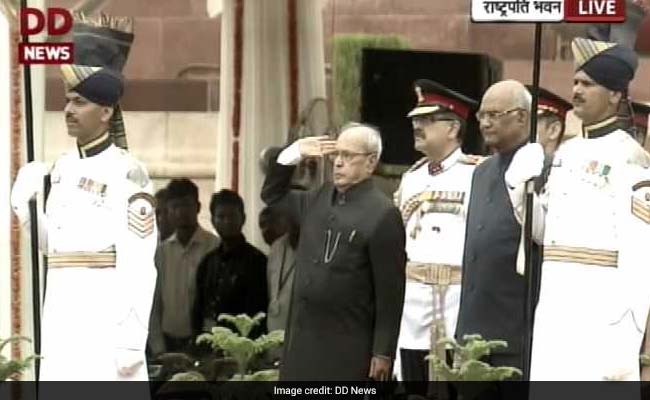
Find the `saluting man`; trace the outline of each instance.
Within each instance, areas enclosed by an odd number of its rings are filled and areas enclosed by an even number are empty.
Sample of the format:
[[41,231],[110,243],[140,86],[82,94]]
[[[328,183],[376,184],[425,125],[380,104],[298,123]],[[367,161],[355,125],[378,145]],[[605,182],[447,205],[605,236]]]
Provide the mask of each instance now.
[[[375,187],[371,178],[382,152],[380,131],[367,125],[350,124],[343,127],[336,141],[325,136],[301,138],[283,150],[271,165],[261,193],[264,201],[288,214],[301,227],[297,254],[292,299],[279,380],[294,381],[342,381],[389,380],[392,375],[392,364],[396,351],[404,294],[405,244],[403,223],[398,209]],[[300,160],[329,156],[333,163],[332,180],[309,192],[291,190],[291,178]]]
[[[66,92],[65,116],[69,135],[76,139],[76,147],[58,159],[51,170],[51,189],[46,205],[45,215],[41,215],[38,222],[42,228],[41,243],[48,260],[47,285],[42,324],[42,348],[41,381],[69,381],[148,380],[144,354],[156,275],[154,256],[157,240],[152,184],[144,167],[127,151],[123,124],[118,103],[123,91],[123,81],[120,72],[125,62],[133,36],[131,19],[116,19],[102,15],[94,20],[80,16],[74,27],[75,64],[61,66]],[[28,200],[42,190],[43,176],[48,172],[43,164],[32,162],[21,168],[11,194],[12,208],[25,227],[29,225]]]
[[[650,174],[646,168],[650,165],[650,156],[621,126],[617,111],[637,68],[637,58],[633,51],[621,45],[578,38],[572,44],[576,65],[573,89],[574,113],[583,120],[584,137],[567,140],[554,156],[547,182],[535,203],[533,219],[534,236],[544,244],[540,294],[535,316],[530,380],[639,380],[639,355],[650,305],[650,294],[647,289],[649,274],[646,239],[650,233]],[[524,182],[539,175],[544,157],[540,145],[530,144],[518,150],[506,175],[514,210],[520,221],[523,209]]]
[[446,356],[444,347],[436,346],[437,340],[454,334],[460,298],[461,268],[465,234],[466,208],[470,193],[472,177],[477,158],[464,155],[460,148],[465,132],[468,119],[477,106],[477,102],[430,80],[422,79],[416,81],[414,85],[418,101],[416,106],[408,115],[413,124],[416,150],[426,155],[404,174],[399,188],[395,195],[396,206],[400,208],[406,229],[406,250],[408,258],[406,269],[407,281],[399,342],[402,379],[406,381],[425,381],[431,378],[426,357],[432,349],[444,360]]

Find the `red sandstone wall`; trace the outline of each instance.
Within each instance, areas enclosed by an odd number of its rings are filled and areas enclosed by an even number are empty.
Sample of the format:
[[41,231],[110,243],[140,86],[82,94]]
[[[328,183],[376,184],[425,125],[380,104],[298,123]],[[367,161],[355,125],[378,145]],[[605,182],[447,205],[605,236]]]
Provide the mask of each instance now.
[[[220,46],[220,18],[208,19],[206,12],[206,0],[109,0],[104,11],[110,14],[135,16],[136,39],[125,73],[128,78],[139,83],[129,83],[128,88],[137,87],[137,96],[128,92],[124,108],[135,110],[176,110],[197,111],[218,109],[217,70],[199,71],[199,76],[213,76],[213,79],[201,79],[190,84],[187,79],[178,79],[179,73],[189,65],[218,66]],[[330,59],[330,39],[333,33],[396,33],[405,37],[413,48],[431,50],[449,50],[487,53],[503,60],[505,76],[525,80],[532,72],[529,61],[532,57],[533,27],[528,24],[471,24],[469,17],[469,0],[325,0],[323,13],[326,42],[326,60]],[[543,37],[543,59],[547,61],[542,77],[543,85],[566,96],[570,93],[571,69],[570,64],[552,62],[562,59],[562,41],[557,32],[548,26]],[[53,69],[49,72],[51,93],[48,109],[58,109],[61,86],[56,84],[57,72]],[[650,85],[637,84],[632,92],[638,98],[650,100]],[[650,75],[650,57],[645,58],[638,73],[647,83]],[[71,7],[78,0],[50,0],[50,6]],[[650,43],[650,15],[643,28]]]

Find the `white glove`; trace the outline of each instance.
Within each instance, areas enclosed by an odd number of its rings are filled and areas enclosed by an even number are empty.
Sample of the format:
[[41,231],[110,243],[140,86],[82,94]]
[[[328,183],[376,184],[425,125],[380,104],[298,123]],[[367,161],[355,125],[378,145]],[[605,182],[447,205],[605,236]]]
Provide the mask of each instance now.
[[510,188],[514,188],[532,179],[541,175],[544,163],[544,152],[542,146],[538,143],[529,143],[519,149],[514,156],[508,169],[505,174],[505,181]]
[[140,350],[133,350],[117,348],[116,365],[119,375],[125,377],[129,377],[135,375],[138,370],[144,365],[144,361],[145,357],[144,351]]
[[48,168],[44,163],[36,161],[32,161],[21,167],[13,186],[10,199],[12,208],[22,222],[29,220],[29,211],[28,204],[29,200],[37,194],[43,193],[44,178],[48,173]]

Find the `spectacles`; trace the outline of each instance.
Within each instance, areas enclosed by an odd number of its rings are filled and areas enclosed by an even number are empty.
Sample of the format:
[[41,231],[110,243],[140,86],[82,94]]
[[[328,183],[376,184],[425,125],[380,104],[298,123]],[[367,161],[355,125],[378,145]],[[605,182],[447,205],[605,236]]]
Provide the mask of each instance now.
[[413,119],[412,126],[413,124],[414,129],[421,129],[427,126],[432,125],[438,122],[455,122],[457,121],[451,118],[441,118],[427,117],[429,118],[424,117],[426,118]]
[[479,122],[486,119],[492,121],[498,120],[509,114],[513,112],[519,111],[523,111],[524,109],[520,107],[516,107],[518,108],[514,108],[504,111],[480,111],[475,114],[476,117]]
[[355,157],[360,156],[367,156],[373,154],[375,154],[375,152],[359,152],[341,151],[337,151],[332,153],[328,154],[329,159],[333,162],[340,156],[343,161],[347,163],[348,162],[352,161]]

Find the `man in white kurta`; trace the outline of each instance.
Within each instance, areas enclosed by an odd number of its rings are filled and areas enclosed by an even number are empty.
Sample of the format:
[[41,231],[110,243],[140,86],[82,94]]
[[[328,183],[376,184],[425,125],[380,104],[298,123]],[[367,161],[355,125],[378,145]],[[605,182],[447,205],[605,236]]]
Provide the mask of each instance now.
[[[636,59],[632,51],[613,44],[576,39],[573,46],[577,67],[574,83],[574,105],[576,114],[583,119],[585,138],[573,138],[561,146],[554,157],[547,183],[535,203],[533,219],[535,238],[543,240],[544,248],[540,294],[535,316],[530,380],[639,380],[639,358],[650,302],[650,292],[647,288],[650,271],[648,258],[644,251],[650,230],[650,198],[648,194],[650,157],[627,132],[619,128],[616,112],[623,93],[634,74]],[[515,210],[521,218],[523,210],[523,182],[540,173],[543,157],[541,147],[528,144],[517,153],[506,176]]]
[[[406,229],[407,277],[404,307],[398,344],[400,350],[401,378],[407,381],[426,381],[431,377],[424,357],[436,347],[437,340],[451,336],[455,332],[460,296],[461,270],[465,233],[466,210],[476,160],[463,154],[460,147],[467,119],[476,106],[476,102],[435,82],[423,79],[415,82],[418,105],[408,115],[413,123],[416,149],[426,155],[404,174],[395,198],[396,205],[400,208]],[[444,360],[446,356],[444,347],[436,351]]]

